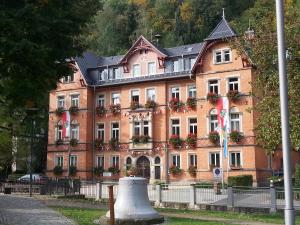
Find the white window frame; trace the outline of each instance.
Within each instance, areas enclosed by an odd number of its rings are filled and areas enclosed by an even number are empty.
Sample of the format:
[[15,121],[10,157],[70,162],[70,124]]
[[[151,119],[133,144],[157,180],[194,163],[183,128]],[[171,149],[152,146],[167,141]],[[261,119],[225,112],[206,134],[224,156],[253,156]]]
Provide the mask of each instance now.
[[[133,97],[136,96],[138,96],[138,101],[137,101],[139,104],[140,100],[140,90],[138,89],[134,89],[130,90],[130,102],[134,101],[133,100]],[[137,95],[134,93],[135,91],[137,94]],[[136,95],[133,95],[134,94]]]
[[[232,50],[229,48],[225,48],[221,49],[217,49],[213,51],[213,61],[215,65],[229,63],[233,62],[232,61]],[[221,61],[219,62],[217,62],[216,57],[217,53],[221,53]],[[228,51],[229,51],[229,61],[225,61],[225,52]]]
[[[105,139],[105,123],[97,123],[96,126],[96,138],[101,140],[104,141]],[[99,125],[103,125],[103,128],[99,128]],[[101,139],[100,136],[103,136]],[[99,135],[100,134],[102,135]]]
[[[170,99],[175,98],[178,98],[176,99],[180,100],[180,86],[171,86],[170,89]],[[175,96],[175,97],[173,97],[173,93]],[[177,94],[179,96],[177,97],[176,96]]]
[[71,128],[70,126],[71,132],[71,139],[74,139],[79,140],[79,124],[71,124]]
[[[114,167],[120,169],[120,155],[112,155],[111,158],[111,165],[109,166]],[[115,162],[118,162],[117,166],[115,166]]]
[[[181,168],[182,164],[181,155],[179,154],[171,154],[170,161],[170,166],[175,166]],[[174,161],[175,158],[175,164],[173,163]]]
[[[196,153],[188,153],[188,164],[186,165],[191,166],[195,166],[197,169],[198,165],[198,157]],[[193,155],[193,165],[191,162],[191,158]]]
[[[188,124],[187,128],[187,132],[188,134],[192,133],[190,131],[191,125],[193,128],[194,131],[194,128],[196,125],[197,132],[195,133],[193,132],[193,134],[196,134],[198,133],[198,120],[197,116],[190,116],[192,117],[188,117],[187,120],[187,124]],[[192,123],[192,125],[190,121],[192,119],[196,119],[197,121],[196,123]]]
[[[173,135],[178,135],[180,138],[181,132],[181,122],[180,118],[170,118],[170,134]],[[173,125],[173,121],[176,120],[180,121],[179,122],[179,124],[177,124]],[[173,132],[173,128],[174,128],[176,132],[174,134]],[[179,132],[179,134],[177,134],[177,133],[177,128]]]
[[179,72],[180,67],[179,63],[180,65],[180,63],[179,59],[175,60],[172,61],[173,65],[173,72]]
[[[156,101],[156,88],[152,87],[154,88],[146,88],[145,91],[145,102],[150,99],[150,100]],[[154,90],[154,95],[150,95],[152,96],[149,98],[149,90]],[[154,99],[153,97],[154,96]]]
[[239,116],[239,132],[243,132],[243,113],[239,111],[237,107],[232,107],[234,108],[230,108],[229,112],[230,128],[232,131],[231,120],[231,114],[238,114]]
[[[220,154],[222,154],[218,151],[211,151],[213,152],[209,152],[208,157],[209,155],[209,167],[211,165],[215,165],[216,167],[219,166],[221,166],[221,155]],[[216,163],[217,164],[212,164],[211,155],[216,155],[214,156],[215,162],[217,162],[217,159],[216,154],[219,154],[219,165]]]
[[61,95],[57,96],[57,108],[65,108],[66,103],[65,100],[66,100],[64,95]]
[[214,125],[215,127],[213,131],[212,128],[212,122],[211,117],[212,115],[217,116],[217,114],[216,109],[212,109],[211,111],[210,109],[209,115],[209,119],[208,117],[209,124],[208,129],[209,127],[209,132],[216,131],[216,127],[218,126],[218,119],[216,118],[217,119],[212,121],[214,121]]
[[[155,75],[156,73],[156,62],[148,62],[147,66],[148,64],[148,75]],[[150,69],[150,65],[154,65],[154,71],[151,72]]]
[[[230,167],[242,167],[243,165],[242,155],[241,151],[229,151],[229,155],[228,158],[229,156],[229,161]],[[240,155],[240,165],[236,165],[238,164],[234,165],[232,163],[232,154],[234,154],[235,156],[235,160],[237,163],[237,159],[236,155],[238,154]]]
[[[95,164],[97,167],[102,167],[104,170],[105,166],[105,156],[103,155],[96,155],[96,160]],[[101,163],[100,162],[104,163],[103,164],[102,166],[100,165]],[[101,160],[98,159],[102,158],[101,159]]]
[[[116,105],[116,104],[120,104],[120,92],[112,92],[111,95],[111,104]],[[114,97],[114,95],[118,95],[118,97]]]
[[189,97],[196,98],[197,96],[197,91],[196,84],[188,84],[187,87],[187,96]]
[[78,157],[77,155],[70,155],[70,159],[68,160],[70,160],[69,164],[70,166],[74,166],[77,167]]
[[[225,78],[227,79],[227,90],[230,91],[231,89],[230,88],[231,83],[233,83],[233,85],[237,84],[238,88],[237,88],[237,91],[240,91],[240,77],[238,76],[233,76]],[[236,78],[238,80],[236,82],[230,82],[230,78],[231,80],[232,78]],[[236,90],[236,89],[232,89],[232,90]]]
[[103,106],[104,108],[105,104],[105,94],[100,93],[97,95],[96,104],[98,106]]
[[[110,139],[114,138],[115,139],[119,141],[120,139],[120,123],[115,121],[112,121],[111,124],[111,135]],[[118,130],[118,138],[116,139],[114,134],[116,133],[114,132],[117,132]],[[113,128],[113,124],[118,124],[118,128]]]
[[[132,65],[132,75],[133,77],[137,77],[141,76],[141,65],[139,64],[136,64]],[[138,68],[138,71],[135,70],[135,68]]]
[[79,101],[80,95],[78,94],[72,94],[70,95],[71,101],[71,106],[79,107]]
[[63,138],[63,125],[59,123],[57,125],[55,135],[56,133],[56,138],[54,139],[58,140],[62,140]]
[[57,155],[55,158],[55,166],[59,166],[63,168],[64,164],[64,157],[61,155]]
[[[212,79],[208,79],[207,82],[207,93],[210,93],[210,88],[211,86],[216,87],[215,86],[218,88],[218,92],[217,93],[215,92],[213,93],[220,94],[220,79],[218,78],[215,79],[211,78]],[[217,81],[217,84],[213,84],[211,85],[210,82],[212,81]],[[213,89],[215,89],[214,87]]]

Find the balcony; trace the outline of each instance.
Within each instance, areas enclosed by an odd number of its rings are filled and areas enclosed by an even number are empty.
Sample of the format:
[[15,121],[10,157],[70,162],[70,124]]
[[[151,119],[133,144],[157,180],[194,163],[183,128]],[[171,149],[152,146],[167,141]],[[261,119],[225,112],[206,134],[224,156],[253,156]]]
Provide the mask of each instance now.
[[142,151],[143,150],[152,150],[153,146],[153,142],[151,138],[148,136],[140,135],[142,136],[136,136],[136,135],[131,138],[132,141],[129,145],[129,149],[132,150]]

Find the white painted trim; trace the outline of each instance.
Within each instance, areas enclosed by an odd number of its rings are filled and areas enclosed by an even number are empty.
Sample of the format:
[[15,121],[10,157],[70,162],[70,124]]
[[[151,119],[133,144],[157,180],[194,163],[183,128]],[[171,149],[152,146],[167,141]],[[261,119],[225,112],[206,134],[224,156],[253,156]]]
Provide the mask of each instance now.
[[181,153],[170,153],[169,164],[169,166],[170,168],[173,164],[173,156],[179,156],[180,160],[180,167],[178,167],[182,169],[182,158]]
[[218,84],[218,94],[220,94],[221,88],[221,81],[220,83],[221,79],[222,78],[216,77],[218,78],[206,78],[206,95],[204,97],[206,98],[207,93],[208,95],[209,85],[209,81],[216,80],[217,80]]
[[[224,47],[226,48],[214,49],[213,52],[213,64],[216,65],[231,63],[232,63],[232,49],[228,47]],[[228,50],[230,51],[230,61],[226,61],[225,63],[224,58],[224,51],[225,51]],[[220,52],[221,50],[221,62],[216,62],[215,57],[216,52]]]
[[186,100],[189,96],[189,86],[190,86],[194,85],[196,88],[196,97],[194,98],[197,98],[197,87],[196,82],[194,83],[187,83],[186,86]]
[[121,131],[120,121],[110,121],[110,134],[109,138],[110,136],[109,140],[113,139],[112,138],[112,124],[114,123],[118,123],[119,125],[119,140],[117,141],[120,141]]
[[170,85],[169,88],[169,100],[173,99],[172,98],[172,88],[178,87],[179,89],[179,100],[183,99],[182,98],[181,93],[181,85]]
[[103,157],[104,158],[103,163],[104,163],[103,168],[103,169],[107,168],[105,166],[105,155],[103,154],[96,154],[95,157],[95,164],[98,168],[100,166],[96,164],[98,163],[98,157]]
[[231,155],[229,154],[234,153],[240,153],[240,160],[241,164],[240,162],[241,165],[239,166],[243,167],[244,162],[243,164],[243,155],[241,150],[240,149],[238,150],[228,150],[229,164],[229,168],[231,164]]
[[145,102],[146,104],[147,101],[147,90],[152,89],[154,89],[155,93],[155,100],[153,101],[157,101],[157,92],[156,87],[149,87],[145,88],[144,96]]
[[141,90],[140,88],[132,88],[134,89],[129,89],[129,93],[128,98],[129,96],[129,103],[131,103],[132,96],[132,92],[134,91],[138,91],[139,93],[138,97],[139,95],[139,102],[142,102],[140,100],[142,99],[140,98],[141,96],[140,92],[141,93],[140,89]]
[[241,81],[240,83],[241,80],[240,75],[230,75],[225,77],[226,81],[226,94],[229,90],[229,79],[232,78],[238,78],[238,91],[241,92]]
[[120,91],[111,91],[110,94],[110,104],[113,104],[112,99],[112,95],[116,93],[120,94],[119,95],[119,100],[121,105],[121,95]]
[[181,118],[179,117],[170,117],[169,120],[169,136],[173,135],[172,134],[172,120],[177,120],[178,118],[179,122],[179,127],[180,133],[179,137],[183,136],[182,135],[181,126],[182,128]]
[[186,133],[188,136],[189,132],[190,125],[189,120],[192,119],[197,119],[197,135],[198,137],[198,132],[199,134],[198,129],[199,125],[198,127],[198,120],[199,122],[197,115],[189,115],[191,116],[187,116],[186,119]]
[[[157,69],[156,65],[157,67],[156,61],[148,61],[147,64],[147,74],[148,76],[151,75],[149,76],[157,74]],[[154,74],[150,74],[149,71],[149,63],[154,63],[155,73]]]
[[208,169],[210,169],[211,162],[211,158],[210,155],[214,153],[219,153],[220,167],[222,165],[221,158],[222,160],[221,154],[222,154],[220,150],[212,150],[208,152]]

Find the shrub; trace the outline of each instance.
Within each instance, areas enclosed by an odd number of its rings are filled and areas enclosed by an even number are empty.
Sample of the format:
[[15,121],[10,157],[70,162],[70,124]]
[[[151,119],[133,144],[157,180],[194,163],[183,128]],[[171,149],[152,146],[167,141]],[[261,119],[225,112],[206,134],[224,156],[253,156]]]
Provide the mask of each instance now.
[[155,109],[157,105],[157,103],[153,100],[148,99],[145,105],[145,108],[150,109],[150,108]]
[[182,168],[181,170],[178,166],[172,165],[174,166],[171,166],[169,170],[170,170],[170,172],[173,176],[177,176],[181,174],[182,172]]
[[77,167],[75,166],[70,166],[69,169],[69,175],[71,176],[75,176],[77,172]]
[[300,187],[300,164],[296,164],[295,169],[295,177],[294,175],[295,179],[295,185],[296,187]]
[[197,144],[197,135],[192,133],[190,133],[186,139],[186,142],[189,148],[195,148]]
[[183,142],[183,140],[177,135],[173,135],[169,138],[169,142],[172,144],[173,148],[177,148],[182,146]]
[[120,172],[119,168],[114,167],[110,167],[109,169],[108,167],[108,172],[111,172],[113,174],[118,174]]
[[228,185],[231,186],[252,186],[253,182],[253,178],[252,175],[239,175],[237,176],[229,176],[228,179]]
[[61,175],[63,172],[63,170],[61,166],[55,166],[53,170],[53,173],[56,175]]
[[104,116],[106,112],[106,110],[104,106],[97,106],[96,109],[96,114],[100,117]]
[[229,99],[234,102],[235,101],[237,101],[239,99],[240,95],[239,91],[237,90],[229,90],[227,94],[228,99]]
[[62,145],[63,144],[63,140],[61,139],[57,139],[55,143],[57,145]]
[[78,113],[79,109],[78,106],[72,106],[69,108],[69,112],[74,115]]
[[94,144],[96,148],[99,148],[103,146],[103,140],[98,138],[96,140],[95,138]]
[[209,133],[209,138],[210,142],[216,145],[218,145],[220,141],[219,133],[217,131],[213,131]]
[[207,95],[207,100],[212,104],[216,104],[218,102],[219,96],[218,94],[213,92],[209,92]]
[[119,143],[117,139],[113,138],[111,138],[109,142],[110,146],[113,150],[117,150],[119,145]]
[[184,104],[177,98],[172,98],[169,103],[169,107],[173,110],[171,111],[180,111],[182,107]]
[[244,137],[242,133],[238,131],[233,130],[232,132],[231,130],[229,137],[230,135],[230,140],[237,143],[241,141],[243,138]]
[[102,175],[104,171],[103,167],[95,167],[94,170],[94,174],[98,176],[101,176]]
[[186,103],[189,109],[196,110],[197,103],[196,98],[192,97],[188,97],[190,98],[187,98],[187,102]]
[[75,147],[73,146],[77,146],[78,142],[78,140],[74,138],[73,138],[71,139],[70,140],[70,146]]
[[197,167],[195,166],[189,166],[189,167],[188,171],[191,176],[195,177],[197,173]]
[[55,115],[61,116],[65,110],[63,107],[58,107],[55,112],[57,114]]
[[121,111],[121,105],[119,104],[114,104],[110,105],[110,110],[114,116],[115,115],[116,115],[120,113]]

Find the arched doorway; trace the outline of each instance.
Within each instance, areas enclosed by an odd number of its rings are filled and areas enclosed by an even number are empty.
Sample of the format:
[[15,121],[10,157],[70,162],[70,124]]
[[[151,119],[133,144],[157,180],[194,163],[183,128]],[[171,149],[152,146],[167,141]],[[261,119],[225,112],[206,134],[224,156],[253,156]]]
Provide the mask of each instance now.
[[150,163],[149,159],[145,156],[142,156],[137,159],[137,163],[138,175],[139,176],[149,179],[150,179]]

